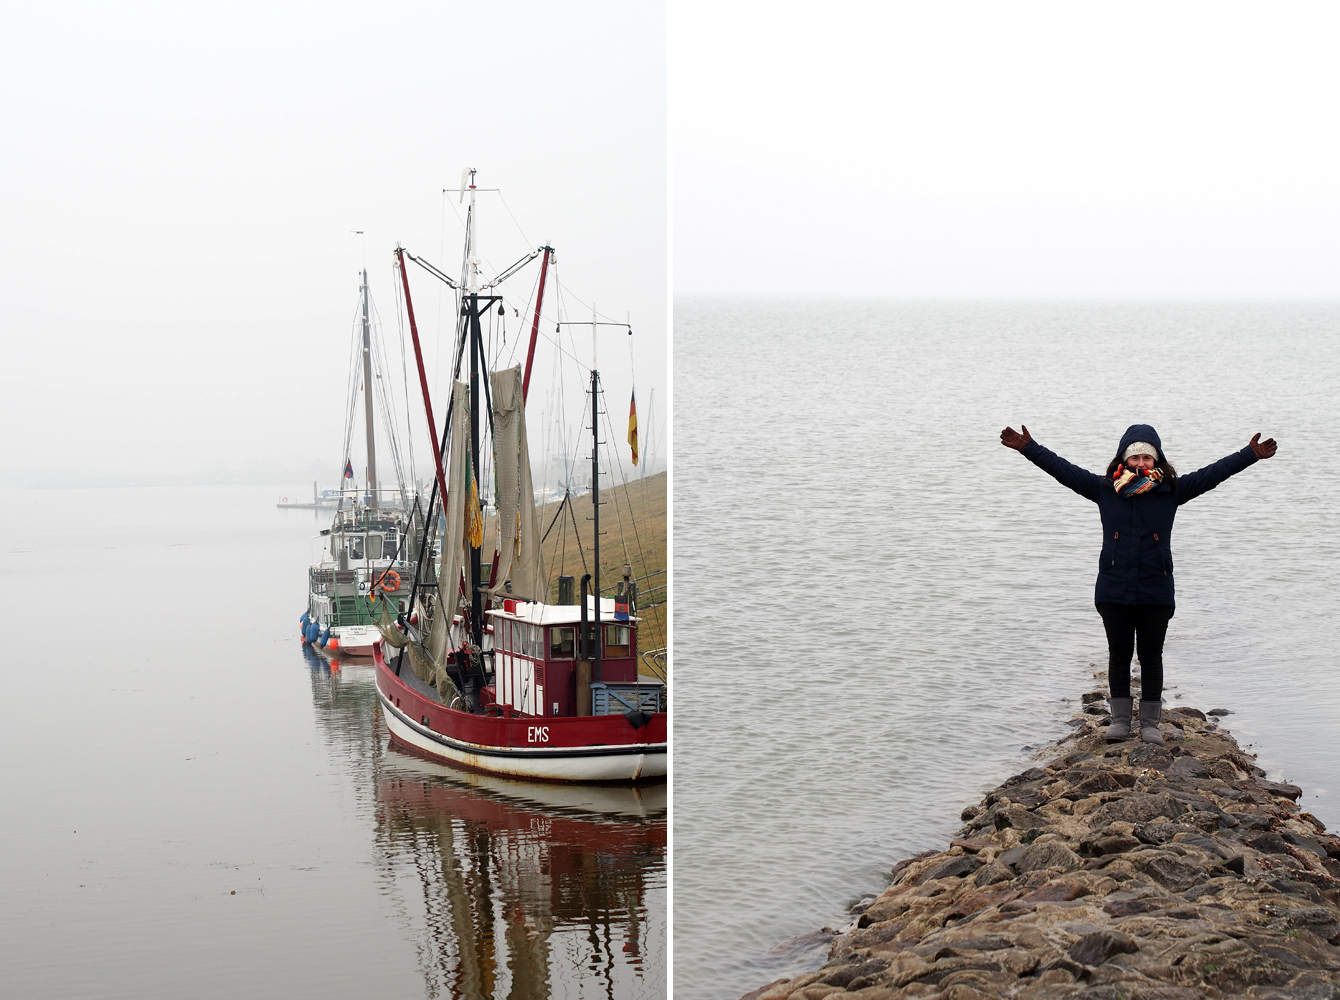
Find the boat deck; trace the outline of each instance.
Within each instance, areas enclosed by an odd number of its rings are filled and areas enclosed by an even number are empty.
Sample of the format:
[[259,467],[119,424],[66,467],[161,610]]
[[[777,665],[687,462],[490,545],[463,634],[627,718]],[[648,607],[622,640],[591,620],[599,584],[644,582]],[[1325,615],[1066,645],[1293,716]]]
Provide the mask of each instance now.
[[441,700],[435,687],[420,678],[410,662],[409,656],[405,655],[403,659],[393,658],[386,662],[394,672],[398,661],[402,667],[401,671],[397,675],[404,683],[421,696],[437,703],[442,704]]

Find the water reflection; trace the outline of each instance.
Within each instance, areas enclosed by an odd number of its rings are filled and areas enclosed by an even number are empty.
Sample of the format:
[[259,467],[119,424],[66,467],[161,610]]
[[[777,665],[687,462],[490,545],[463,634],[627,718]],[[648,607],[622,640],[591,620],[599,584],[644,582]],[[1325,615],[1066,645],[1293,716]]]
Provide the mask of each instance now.
[[654,997],[666,993],[666,785],[637,789],[532,784],[460,772],[391,747],[377,704],[373,669],[361,663],[330,664],[307,649],[317,723],[332,751],[348,763],[360,805],[367,805],[379,878],[415,948],[427,998]]

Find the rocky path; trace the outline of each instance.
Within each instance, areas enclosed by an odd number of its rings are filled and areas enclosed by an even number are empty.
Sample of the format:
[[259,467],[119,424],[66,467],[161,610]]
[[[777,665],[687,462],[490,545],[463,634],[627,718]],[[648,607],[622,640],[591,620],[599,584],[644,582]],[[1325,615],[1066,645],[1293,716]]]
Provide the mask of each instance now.
[[1215,719],[1189,707],[1164,710],[1165,746],[1103,742],[1102,692],[1085,695],[1086,711],[1049,761],[1013,777],[962,814],[966,824],[948,849],[899,862],[891,886],[856,916],[855,924],[832,941],[829,961],[820,970],[754,990],[741,1000],[886,1000],[903,997],[973,1000],[990,997],[1174,1000],[1239,996],[1296,1000],[1340,1000],[1340,840],[1295,804],[1302,792],[1296,786],[1271,782]]

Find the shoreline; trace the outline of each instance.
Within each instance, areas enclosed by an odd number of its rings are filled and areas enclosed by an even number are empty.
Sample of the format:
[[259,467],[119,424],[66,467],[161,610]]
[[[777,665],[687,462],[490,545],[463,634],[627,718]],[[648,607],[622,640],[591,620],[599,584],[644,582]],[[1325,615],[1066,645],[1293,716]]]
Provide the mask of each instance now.
[[961,814],[965,825],[945,850],[925,852],[894,865],[891,885],[873,900],[852,909],[853,922],[833,936],[823,968],[756,988],[740,1000],[891,1000],[897,996],[970,1000],[989,997],[1175,1000],[1237,996],[1306,1000],[1340,999],[1340,839],[1296,804],[1302,793],[1296,785],[1271,781],[1215,718],[1226,710],[1165,707],[1161,721],[1166,745],[1104,742],[1106,694],[1096,690],[1083,695],[1083,713],[1069,721],[1074,731],[1036,756],[1047,761],[1014,775]]

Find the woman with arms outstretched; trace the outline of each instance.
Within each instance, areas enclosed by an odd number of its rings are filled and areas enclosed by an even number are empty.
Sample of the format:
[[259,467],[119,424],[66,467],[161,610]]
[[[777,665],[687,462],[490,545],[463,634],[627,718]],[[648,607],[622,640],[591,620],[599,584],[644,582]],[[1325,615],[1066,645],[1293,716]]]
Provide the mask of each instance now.
[[1258,461],[1275,455],[1277,448],[1274,438],[1261,442],[1259,433],[1242,449],[1198,471],[1179,477],[1163,455],[1159,436],[1151,425],[1135,424],[1126,430],[1104,477],[1075,466],[1033,440],[1025,425],[1020,433],[1007,426],[1001,433],[1001,443],[1014,449],[1076,493],[1098,504],[1104,535],[1094,604],[1103,620],[1109,647],[1108,677],[1112,722],[1105,736],[1110,743],[1126,739],[1131,733],[1132,705],[1129,664],[1137,648],[1141,665],[1140,738],[1147,743],[1163,744],[1159,726],[1163,681],[1162,646],[1175,606],[1170,536],[1177,508]]

